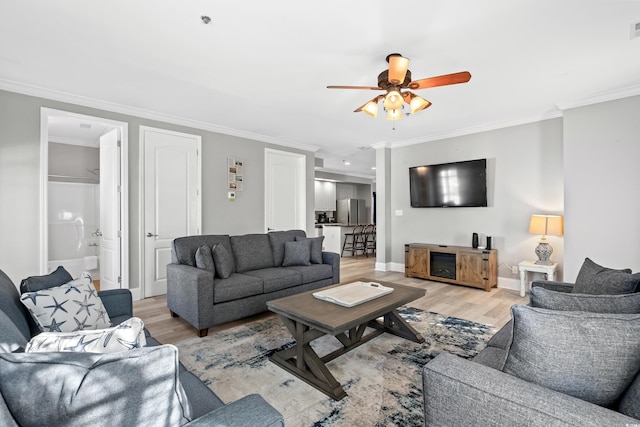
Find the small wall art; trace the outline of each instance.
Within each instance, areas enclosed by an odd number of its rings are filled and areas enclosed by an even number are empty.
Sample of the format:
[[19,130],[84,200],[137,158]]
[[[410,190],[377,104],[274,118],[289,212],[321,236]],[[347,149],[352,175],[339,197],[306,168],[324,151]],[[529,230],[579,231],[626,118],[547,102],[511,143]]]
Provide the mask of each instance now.
[[242,161],[238,160],[234,157],[228,157],[227,164],[227,170],[228,180],[227,189],[235,191],[243,191],[244,181],[243,176],[243,172],[244,166]]

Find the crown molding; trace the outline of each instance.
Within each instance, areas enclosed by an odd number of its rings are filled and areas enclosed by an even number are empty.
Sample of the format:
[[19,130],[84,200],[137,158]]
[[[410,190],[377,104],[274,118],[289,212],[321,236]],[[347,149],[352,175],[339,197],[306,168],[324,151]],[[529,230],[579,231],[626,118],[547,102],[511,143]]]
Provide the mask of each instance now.
[[396,148],[440,140],[467,135],[516,126],[555,118],[562,117],[562,111],[556,110],[544,114],[530,117],[511,120],[509,121],[489,123],[455,130],[456,131],[448,131],[435,134],[425,135],[425,136],[403,141],[396,142],[391,144],[391,148]]
[[84,106],[132,116],[152,120],[228,135],[296,149],[304,151],[317,152],[321,147],[304,144],[288,142],[264,135],[226,127],[158,112],[83,96],[13,81],[0,79],[0,89],[21,94]]
[[640,95],[640,85],[638,85],[629,87],[600,93],[589,97],[574,101],[560,102],[555,105],[561,110],[565,110],[589,105],[604,102],[620,99],[633,96]]

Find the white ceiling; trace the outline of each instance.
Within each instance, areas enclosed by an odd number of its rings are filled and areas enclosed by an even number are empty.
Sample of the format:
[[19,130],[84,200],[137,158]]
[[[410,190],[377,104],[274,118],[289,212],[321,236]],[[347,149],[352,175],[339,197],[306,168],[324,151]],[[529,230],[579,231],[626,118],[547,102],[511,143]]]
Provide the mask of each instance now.
[[[372,177],[376,151],[359,149],[383,143],[391,147],[559,116],[561,108],[640,93],[640,38],[631,39],[631,25],[640,22],[640,1],[536,0],[502,0],[344,1],[328,0],[312,3],[291,0],[215,2],[201,0],[175,1],[0,0],[0,88],[152,117],[260,140],[317,151],[327,170]],[[393,125],[380,114],[377,119],[352,111],[379,93],[371,91],[325,89],[327,85],[377,85],[377,75],[387,67],[385,56],[395,51],[409,58],[413,80],[467,70],[474,76],[469,83],[416,91],[434,105]],[[199,17],[209,15],[213,21],[206,26]],[[343,159],[353,163],[344,167]]]

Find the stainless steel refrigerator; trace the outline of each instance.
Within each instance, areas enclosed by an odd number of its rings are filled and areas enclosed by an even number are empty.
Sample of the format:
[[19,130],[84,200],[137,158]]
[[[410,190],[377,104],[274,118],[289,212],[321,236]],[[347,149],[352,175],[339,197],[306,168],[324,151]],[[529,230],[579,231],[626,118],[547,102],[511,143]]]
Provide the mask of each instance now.
[[365,203],[365,199],[345,199],[337,201],[337,222],[341,224],[352,225],[363,224],[367,224],[371,223]]

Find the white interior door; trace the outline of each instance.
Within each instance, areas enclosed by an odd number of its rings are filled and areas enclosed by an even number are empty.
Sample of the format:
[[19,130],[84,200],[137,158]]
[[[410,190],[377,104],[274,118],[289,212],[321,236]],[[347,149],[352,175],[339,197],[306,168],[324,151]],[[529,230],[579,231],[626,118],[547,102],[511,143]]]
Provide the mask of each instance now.
[[199,152],[202,137],[146,127],[141,127],[141,140],[144,181],[144,225],[142,229],[144,242],[144,297],[166,294],[166,266],[171,260],[171,243],[175,238],[200,233],[200,169]]
[[120,158],[119,129],[114,129],[100,137],[100,233],[100,290],[116,289],[121,287],[121,220],[120,191],[121,187],[120,178]]
[[297,229],[306,230],[306,159],[304,155],[269,149],[265,149],[265,225],[268,231]]

